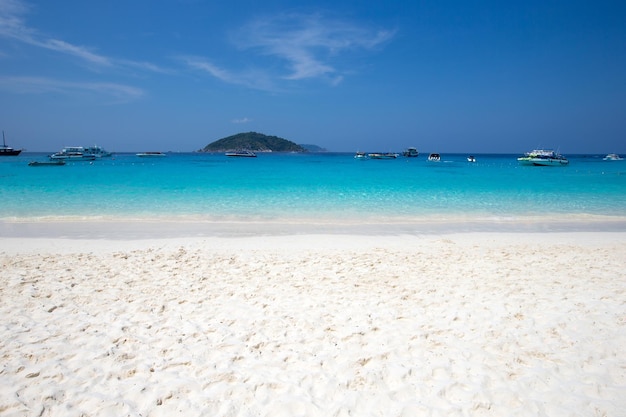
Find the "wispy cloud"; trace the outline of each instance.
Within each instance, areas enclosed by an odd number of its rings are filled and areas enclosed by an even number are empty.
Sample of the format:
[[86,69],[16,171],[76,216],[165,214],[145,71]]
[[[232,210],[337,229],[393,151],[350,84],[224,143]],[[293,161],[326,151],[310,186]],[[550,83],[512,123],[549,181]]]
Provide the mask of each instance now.
[[61,40],[49,39],[42,42],[37,42],[35,45],[62,53],[72,55],[90,63],[105,66],[111,66],[112,64],[110,59],[104,56],[93,53],[84,47],[71,44]]
[[189,68],[207,73],[220,81],[227,83],[240,85],[259,90],[274,91],[278,89],[269,77],[267,73],[258,68],[238,71],[229,70],[216,65],[206,58],[195,56],[182,56],[178,58]]
[[35,94],[55,92],[62,93],[74,92],[93,93],[109,96],[117,102],[123,102],[133,100],[142,97],[144,94],[143,90],[130,86],[114,83],[98,82],[94,83],[84,82],[70,82],[54,79],[42,77],[0,77],[0,89],[17,93],[28,93]]
[[93,51],[93,49],[85,46],[74,44],[65,40],[57,39],[47,36],[28,26],[23,16],[27,14],[29,10],[28,4],[20,0],[0,0],[0,37],[9,38],[25,44],[53,51],[78,58],[82,61],[98,67],[132,67],[154,72],[164,73],[168,71],[150,63],[128,60],[111,58]]
[[35,30],[27,26],[22,16],[28,12],[28,5],[18,0],[0,0],[0,36],[11,38],[20,42],[34,46],[74,56],[90,63],[99,65],[110,66],[111,62],[109,58],[96,54],[85,47],[72,44],[62,40],[47,38],[39,33]]
[[234,119],[233,118],[232,123],[237,124],[246,124],[251,122],[253,120],[246,117],[238,119]]
[[[282,14],[274,16],[256,19],[242,26],[231,35],[235,48],[234,53],[240,54],[236,61],[246,63],[244,67],[236,67],[211,57],[186,54],[181,54],[177,59],[185,68],[203,73],[224,83],[243,86],[252,89],[274,92],[284,91],[303,81],[319,81],[331,86],[337,86],[347,77],[359,70],[350,63],[351,54],[369,53],[380,48],[395,36],[395,30],[376,29],[358,22],[333,18],[320,14]],[[129,59],[112,57],[99,53],[96,48],[77,44],[69,40],[47,35],[29,26],[25,19],[30,10],[25,0],[0,0],[0,38],[6,38],[28,45],[76,58],[92,69],[136,73],[128,69],[149,73],[171,74],[177,71],[149,62],[140,62]],[[48,82],[58,88],[84,84]],[[130,97],[141,95],[131,92],[122,95]]]
[[216,66],[204,58],[200,57],[187,56],[181,58],[189,67],[203,71],[222,81],[235,83],[239,77],[237,77],[225,70]]
[[10,37],[21,40],[28,43],[32,41],[32,30],[26,27],[21,16],[28,11],[28,7],[22,2],[18,0],[0,0],[0,35],[6,37]]
[[240,50],[257,52],[257,59],[265,57],[275,61],[269,67],[279,67],[281,72],[274,74],[259,66],[254,69],[243,72],[216,66],[207,58],[196,57],[183,59],[189,67],[204,71],[224,82],[246,85],[250,87],[264,89],[275,89],[280,80],[294,81],[309,80],[321,80],[331,85],[337,85],[355,69],[343,67],[342,55],[347,52],[369,50],[374,50],[392,39],[395,34],[394,30],[375,30],[353,22],[327,18],[318,14],[310,15],[282,14],[274,17],[255,20],[240,28],[233,36],[234,43]]
[[244,27],[238,38],[238,43],[241,48],[257,50],[261,54],[274,57],[284,61],[289,71],[283,78],[294,80],[313,78],[326,78],[335,83],[343,70],[336,68],[336,62],[343,52],[367,49],[373,49],[390,40],[394,35],[394,31],[384,30],[376,31],[361,25],[348,21],[326,18],[320,14],[306,15],[285,14],[270,18],[257,20]]

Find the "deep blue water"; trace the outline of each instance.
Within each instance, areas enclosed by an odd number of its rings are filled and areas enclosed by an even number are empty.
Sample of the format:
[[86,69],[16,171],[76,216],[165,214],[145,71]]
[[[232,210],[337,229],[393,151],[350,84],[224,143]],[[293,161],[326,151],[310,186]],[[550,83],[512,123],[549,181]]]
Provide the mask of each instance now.
[[0,157],[0,219],[11,220],[49,218],[171,218],[213,220],[289,220],[330,218],[359,221],[407,221],[434,218],[514,218],[518,216],[582,217],[586,215],[623,216],[626,212],[626,161],[602,161],[604,155],[568,156],[570,163],[567,167],[528,167],[519,165],[515,155],[476,155],[477,163],[466,162],[466,155],[443,155],[440,163],[427,162],[425,154],[415,158],[400,157],[394,160],[355,160],[352,154],[261,154],[256,158],[228,158],[221,154],[169,153],[164,159],[140,158],[133,154],[119,154],[93,162],[76,162],[60,167],[29,167],[28,161],[47,159],[45,154],[24,153],[19,157]]

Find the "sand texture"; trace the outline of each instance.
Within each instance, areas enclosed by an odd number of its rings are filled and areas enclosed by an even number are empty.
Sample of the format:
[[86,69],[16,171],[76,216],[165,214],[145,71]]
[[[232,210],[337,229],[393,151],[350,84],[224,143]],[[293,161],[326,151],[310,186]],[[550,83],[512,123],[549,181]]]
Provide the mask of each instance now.
[[329,235],[183,239],[131,241],[14,238],[1,240],[0,416],[432,416],[626,416],[626,233],[496,234],[462,234],[413,236],[335,236]]

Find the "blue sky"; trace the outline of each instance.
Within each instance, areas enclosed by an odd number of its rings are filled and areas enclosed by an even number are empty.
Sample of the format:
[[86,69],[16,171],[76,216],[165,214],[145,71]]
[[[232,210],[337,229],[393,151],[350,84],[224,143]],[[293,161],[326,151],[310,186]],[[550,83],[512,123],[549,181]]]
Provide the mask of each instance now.
[[0,128],[5,131],[8,145],[34,151],[55,151],[64,146],[97,144],[113,151],[193,151],[227,135],[250,131],[279,136],[303,144],[316,144],[332,151],[398,151],[413,145],[423,152],[523,152],[539,146],[557,148],[564,154],[626,152],[626,1],[371,1],[331,1],[231,0],[227,2],[192,0],[45,0],[0,0]]

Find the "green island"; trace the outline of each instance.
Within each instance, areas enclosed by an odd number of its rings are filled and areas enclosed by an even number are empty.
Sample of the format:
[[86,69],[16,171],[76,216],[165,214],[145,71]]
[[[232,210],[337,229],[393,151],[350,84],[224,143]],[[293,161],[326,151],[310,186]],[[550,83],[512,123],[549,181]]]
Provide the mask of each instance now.
[[240,150],[249,150],[255,152],[309,152],[306,148],[291,141],[275,136],[270,136],[255,132],[248,132],[246,133],[240,133],[217,140],[207,145],[197,152],[224,152]]

